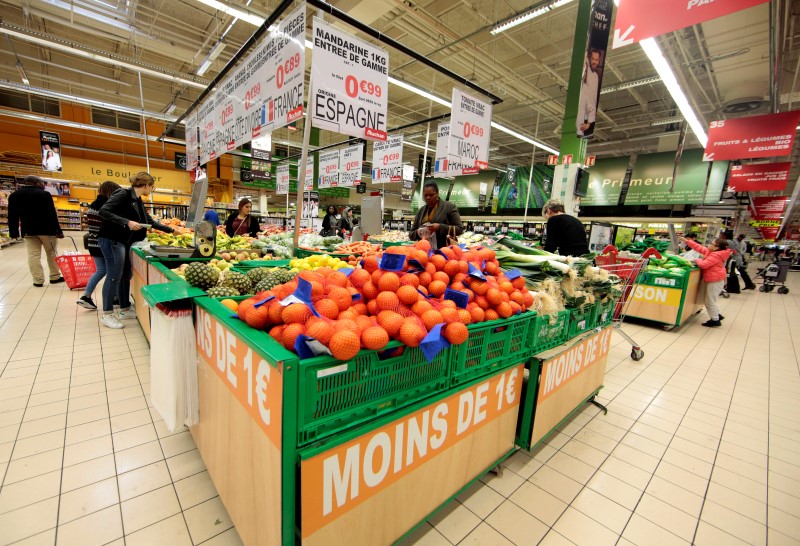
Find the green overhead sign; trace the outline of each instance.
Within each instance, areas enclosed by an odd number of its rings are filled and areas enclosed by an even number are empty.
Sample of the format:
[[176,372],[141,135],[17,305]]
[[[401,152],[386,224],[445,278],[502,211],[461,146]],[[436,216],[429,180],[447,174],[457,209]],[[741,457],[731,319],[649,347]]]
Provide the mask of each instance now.
[[595,165],[589,168],[589,185],[587,195],[581,198],[581,206],[615,206],[619,204],[623,181],[630,158],[626,157],[602,159],[596,161]]
[[628,191],[624,205],[689,204],[715,203],[719,201],[727,170],[727,162],[715,162],[712,166],[707,192],[706,181],[708,175],[709,163],[702,161],[703,149],[691,149],[683,152],[674,182],[672,176],[675,158],[674,152],[639,155],[632,172]]

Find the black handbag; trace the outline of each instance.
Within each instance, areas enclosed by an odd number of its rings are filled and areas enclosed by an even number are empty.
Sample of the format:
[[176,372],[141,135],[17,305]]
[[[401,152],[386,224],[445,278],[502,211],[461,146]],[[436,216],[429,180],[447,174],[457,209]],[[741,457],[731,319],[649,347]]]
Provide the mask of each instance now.
[[730,294],[737,294],[741,293],[741,289],[737,272],[737,269],[734,262],[732,262],[729,268],[729,274],[727,278],[725,290]]

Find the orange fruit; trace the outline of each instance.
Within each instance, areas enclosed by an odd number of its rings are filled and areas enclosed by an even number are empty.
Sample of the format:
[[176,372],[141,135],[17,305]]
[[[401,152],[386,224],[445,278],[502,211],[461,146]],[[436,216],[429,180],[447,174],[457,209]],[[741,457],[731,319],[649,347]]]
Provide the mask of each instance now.
[[477,305],[471,309],[470,308],[470,313],[472,317],[472,323],[478,323],[482,322],[486,320],[484,310]]
[[348,309],[348,310],[340,312],[336,318],[339,320],[349,319],[352,320],[356,320],[359,315],[354,311],[352,309]]
[[229,308],[232,312],[236,313],[238,310],[239,304],[235,301],[231,299],[224,299],[219,302]]
[[419,300],[421,296],[420,295],[416,288],[408,285],[398,287],[400,288],[397,291],[397,295],[401,303],[411,306]]
[[485,309],[485,320],[488,321],[492,321],[500,319],[498,314],[495,310],[491,309],[487,309],[486,311]]
[[492,275],[496,275],[500,273],[500,269],[499,267],[495,262],[487,261],[486,265],[485,266],[485,272]]
[[449,324],[449,323],[458,322],[460,317],[457,310],[449,307],[444,307],[439,311],[445,322]]
[[302,278],[310,282],[314,282],[323,283],[325,278],[320,274],[314,271],[305,270],[298,273],[297,277]]
[[371,273],[371,281],[377,288],[379,285],[380,279],[381,279],[385,272],[380,269],[378,269]]
[[511,282],[507,280],[503,281],[505,282],[501,282],[499,288],[503,291],[508,294],[511,294],[515,289],[515,288]]
[[475,282],[470,282],[469,286],[472,291],[477,295],[485,295],[490,287],[489,283],[485,281],[476,280]]
[[437,270],[434,264],[429,261],[425,268],[425,272],[426,272],[433,277],[433,276],[437,271]]
[[419,240],[414,246],[414,247],[423,251],[427,254],[431,249],[431,246],[429,241],[425,240]]
[[378,288],[370,281],[367,281],[364,285],[361,290],[363,296],[369,300],[373,300],[378,297],[379,292]]
[[486,293],[485,297],[489,304],[493,306],[496,306],[502,302],[502,298],[500,289],[495,288],[489,288]]
[[267,304],[259,307],[254,307],[250,310],[248,312],[245,320],[248,325],[256,329],[262,330],[269,324],[269,313]]
[[357,315],[355,319],[359,327],[362,332],[367,329],[375,325],[372,320],[372,318],[364,315]]
[[379,326],[381,326],[390,336],[394,337],[398,334],[404,319],[400,314],[390,310],[384,310],[379,313],[377,318]]
[[459,317],[459,321],[465,324],[470,324],[472,321],[472,316],[470,312],[465,309],[459,309],[457,310]]
[[334,270],[328,266],[324,266],[319,268],[315,270],[316,273],[323,276],[323,277],[327,279]]
[[328,275],[327,280],[328,285],[334,285],[342,287],[346,287],[348,284],[348,278],[345,274],[338,271],[334,271]]
[[485,310],[489,309],[490,305],[486,297],[484,296],[477,296],[475,299],[475,303],[481,308]]
[[501,299],[502,301],[507,303],[510,302],[510,296],[509,294],[505,292],[501,292]]
[[361,347],[360,336],[350,330],[337,330],[331,337],[329,344],[329,348],[335,359],[342,360],[349,360],[356,356]]
[[434,280],[429,284],[428,289],[430,294],[434,296],[439,297],[443,295],[447,287],[446,283],[440,280]]
[[339,308],[337,304],[334,300],[327,298],[323,298],[314,303],[314,307],[319,314],[327,318],[332,319],[336,319],[340,312]]
[[457,309],[457,304],[452,300],[444,300],[439,303],[442,308],[446,308]]
[[334,327],[323,319],[312,318],[307,325],[307,329],[306,334],[322,343],[327,345],[334,332]]
[[429,258],[429,263],[433,264],[437,271],[443,271],[444,268],[448,260],[443,255],[435,254]]
[[419,301],[412,306],[412,312],[420,318],[426,311],[434,309],[428,300],[424,299],[420,299]]
[[447,259],[448,260],[452,260],[456,257],[451,246],[447,247],[441,248],[440,251]]
[[372,316],[377,315],[380,311],[377,307],[377,302],[374,300],[370,300],[366,305],[368,315]]
[[361,343],[364,348],[371,350],[380,350],[388,344],[389,340],[389,336],[386,330],[379,326],[372,326],[363,330],[361,337]]
[[534,302],[534,297],[532,293],[528,291],[526,291],[523,295],[524,302],[524,306],[525,308],[529,308],[533,306]]
[[354,303],[351,308],[352,311],[359,315],[367,315],[368,311],[367,306],[365,303],[359,301],[358,303]]
[[420,284],[420,280],[418,276],[414,274],[406,274],[401,277],[400,282],[401,286],[411,286],[416,289]]
[[271,324],[282,324],[282,314],[283,308],[277,300],[273,300],[266,304],[268,310],[269,320]]
[[278,342],[282,344],[282,338],[283,330],[287,327],[284,325],[274,326],[269,332],[269,335]]
[[393,310],[399,307],[400,303],[398,296],[394,292],[390,292],[380,292],[376,299],[378,309],[385,310]]
[[350,308],[352,304],[352,296],[350,292],[347,288],[336,286],[332,286],[329,291],[328,298],[332,300],[337,304],[339,311],[344,311]]
[[310,283],[311,287],[311,293],[312,301],[316,301],[318,299],[322,298],[325,294],[325,285],[320,282],[314,281]]
[[381,277],[378,283],[378,287],[380,291],[384,291],[397,292],[400,286],[400,279],[398,275],[393,272],[385,272]]
[[419,286],[417,290],[422,294],[423,294],[426,296],[428,296],[429,295],[428,288],[427,288],[423,286]]
[[297,323],[304,324],[312,315],[310,309],[305,304],[299,303],[295,303],[284,307],[281,313],[281,317],[284,324],[290,324]]
[[468,289],[463,289],[465,290],[461,290],[468,296],[468,302],[473,302],[475,297],[475,295],[473,291]]
[[515,302],[516,303],[521,306],[524,304],[524,299],[523,295],[519,290],[515,290],[510,296],[511,301]]
[[426,332],[422,325],[420,325],[418,319],[414,317],[411,317],[404,320],[399,332],[399,338],[402,343],[409,347],[418,347],[422,340],[424,339]]
[[238,316],[240,320],[246,321],[246,316],[248,311],[253,307],[257,300],[253,298],[249,298],[240,302],[237,309]]
[[517,314],[523,311],[523,309],[521,305],[516,302],[512,301],[510,304],[512,308],[512,314]]
[[379,263],[377,258],[375,255],[371,255],[364,258],[362,266],[367,272],[371,274],[379,268]]
[[450,284],[450,288],[453,290],[464,291],[465,287],[462,282],[458,281],[455,281]]
[[462,259],[463,260],[459,260],[460,272],[460,274],[464,275],[466,277],[467,273],[468,275],[469,269],[468,262]]
[[423,323],[425,327],[428,331],[432,330],[435,325],[445,322],[443,315],[438,310],[431,309],[423,313],[421,317]]
[[526,287],[525,278],[521,276],[516,278],[511,281],[512,284],[516,289],[521,290]]
[[418,277],[419,281],[419,286],[426,287],[428,287],[432,280],[432,275],[427,272],[422,272],[424,273],[420,273]]
[[370,274],[365,269],[361,268],[356,268],[351,274],[349,278],[350,282],[355,286],[361,288],[370,278]]
[[509,302],[504,302],[497,306],[496,310],[498,315],[502,318],[506,318],[510,317],[513,313],[513,309]]
[[296,340],[298,336],[305,333],[305,326],[302,324],[291,324],[286,326],[282,333],[282,342],[285,348],[291,351],[294,351],[294,347]]
[[334,327],[335,331],[345,330],[349,330],[356,333],[360,336],[361,330],[356,321],[352,319],[341,319],[336,321]]
[[460,322],[454,322],[447,325],[444,329],[444,336],[452,345],[458,345],[467,341],[469,334],[467,326]]
[[461,272],[461,270],[459,262],[455,260],[449,260],[445,265],[443,270],[445,274],[447,274],[451,279]]
[[451,280],[449,276],[443,271],[437,271],[437,272],[433,274],[432,279],[434,281],[438,280],[442,282],[446,285],[449,285]]

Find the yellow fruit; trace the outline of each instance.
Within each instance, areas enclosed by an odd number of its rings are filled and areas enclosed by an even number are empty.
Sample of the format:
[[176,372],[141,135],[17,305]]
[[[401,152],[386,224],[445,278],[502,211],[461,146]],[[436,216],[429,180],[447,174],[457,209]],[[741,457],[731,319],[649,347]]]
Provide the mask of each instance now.
[[231,311],[236,312],[238,311],[239,303],[231,299],[224,299],[219,302],[221,303],[230,309]]

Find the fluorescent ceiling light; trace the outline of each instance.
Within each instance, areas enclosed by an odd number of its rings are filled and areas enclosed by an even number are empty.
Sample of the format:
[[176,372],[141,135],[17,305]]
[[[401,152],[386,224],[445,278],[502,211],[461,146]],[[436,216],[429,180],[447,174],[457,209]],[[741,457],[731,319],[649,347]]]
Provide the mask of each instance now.
[[213,63],[221,54],[225,50],[226,45],[223,41],[218,41],[201,64],[196,73],[198,76],[202,76],[210,67]]
[[110,57],[108,53],[90,51],[66,41],[55,41],[49,40],[10,28],[8,24],[2,23],[0,27],[0,33],[15,37],[25,41],[37,44],[51,49],[66,52],[78,56],[91,59],[99,62],[125,68],[133,71],[184,84],[193,87],[203,89],[207,88],[209,82],[202,82],[167,73],[154,67],[149,67],[129,62],[122,57]]
[[174,113],[176,109],[176,105],[175,102],[171,102],[167,107],[165,111],[165,114],[170,115]]
[[706,134],[705,129],[696,116],[680,86],[666,59],[664,58],[660,49],[653,38],[648,38],[640,42],[641,47],[645,52],[667,88],[676,104],[703,147],[707,144],[708,138]]
[[538,7],[534,7],[529,10],[518,15],[513,16],[505,21],[495,26],[490,32],[492,35],[496,35],[509,29],[531,20],[559,7],[567,4],[573,0],[557,0]]
[[425,91],[396,78],[389,76],[389,82],[395,85],[439,104],[449,108],[451,107],[451,103]]
[[29,79],[21,62],[17,60],[16,65],[15,65],[20,75],[21,80],[24,85],[30,85],[30,83]]
[[602,88],[600,92],[601,95],[621,90],[628,89],[653,83],[660,82],[662,77],[656,76],[649,77],[620,83],[621,84],[612,85]]
[[266,19],[251,12],[236,8],[215,0],[196,0],[199,2],[212,8],[248,22],[256,26],[261,26]]
[[493,121],[491,123],[492,127],[506,133],[532,145],[540,148],[552,154],[558,155],[560,153],[558,151],[540,142],[534,140],[528,137],[499,124]]

